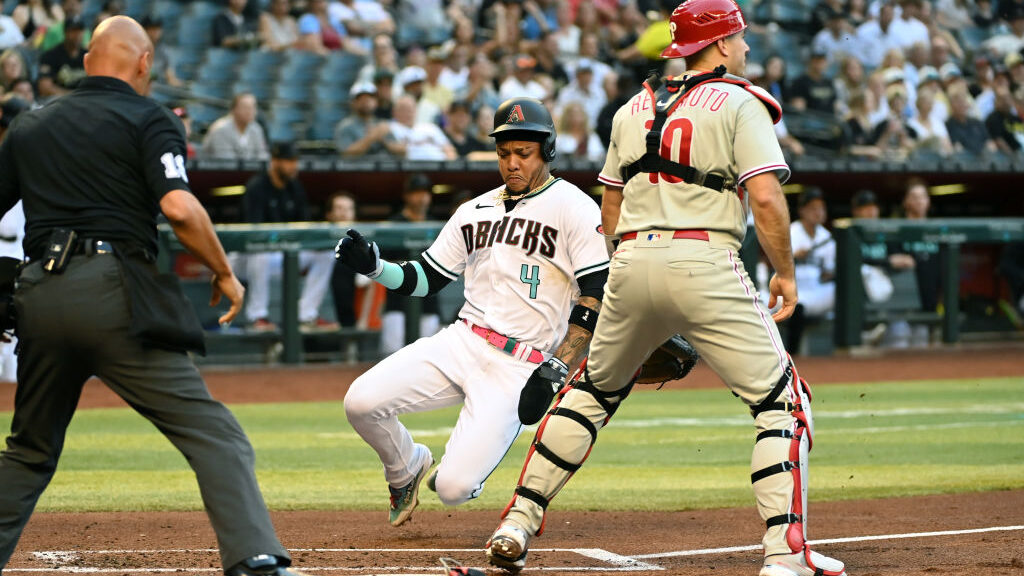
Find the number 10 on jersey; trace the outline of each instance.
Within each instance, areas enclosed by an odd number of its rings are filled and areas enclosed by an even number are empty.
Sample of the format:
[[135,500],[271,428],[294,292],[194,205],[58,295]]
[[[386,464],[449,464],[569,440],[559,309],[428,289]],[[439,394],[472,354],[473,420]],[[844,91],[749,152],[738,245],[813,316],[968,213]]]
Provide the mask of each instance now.
[[[663,158],[686,166],[690,165],[691,144],[693,133],[693,125],[689,118],[675,118],[667,122],[663,129],[659,154]],[[683,181],[681,178],[664,173],[649,173],[649,180],[650,184],[657,184],[659,176],[670,183],[678,183]],[[677,137],[678,133],[678,154],[673,155],[673,142]],[[653,120],[648,120],[645,124],[645,129],[650,130],[653,125]]]

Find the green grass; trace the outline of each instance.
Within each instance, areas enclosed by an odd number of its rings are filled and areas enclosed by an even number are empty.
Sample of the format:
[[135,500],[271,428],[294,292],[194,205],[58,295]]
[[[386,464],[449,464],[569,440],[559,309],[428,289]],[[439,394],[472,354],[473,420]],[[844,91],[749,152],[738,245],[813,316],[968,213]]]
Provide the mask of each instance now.
[[[811,454],[811,499],[819,501],[1024,488],[1024,377],[967,381],[899,382],[822,386],[815,389],[815,447]],[[635,392],[600,436],[591,458],[556,501],[561,509],[672,510],[753,505],[748,464],[754,435],[750,419],[740,401],[723,389],[686,391]],[[387,494],[379,461],[348,425],[340,402],[232,406],[257,450],[258,473],[267,501],[274,509],[381,509]],[[39,510],[67,511],[202,509],[195,481],[183,458],[147,421],[126,408],[79,411],[70,428],[60,468],[40,502]],[[509,499],[533,431],[524,433],[491,478],[481,498],[466,505],[470,509],[501,509]],[[457,412],[453,409],[404,417],[403,421],[439,458]],[[427,509],[441,509],[439,501],[428,492],[421,503]],[[9,429],[11,413],[0,413],[0,428]]]

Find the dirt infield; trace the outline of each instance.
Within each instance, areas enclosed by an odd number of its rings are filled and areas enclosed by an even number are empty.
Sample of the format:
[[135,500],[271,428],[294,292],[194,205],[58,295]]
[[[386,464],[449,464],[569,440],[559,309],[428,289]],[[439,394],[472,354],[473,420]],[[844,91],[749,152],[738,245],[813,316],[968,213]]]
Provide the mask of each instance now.
[[[816,549],[845,560],[852,576],[1024,575],[1024,490],[879,500],[818,503],[811,502],[811,537],[823,541]],[[753,507],[664,513],[551,511],[546,533],[533,544],[528,572],[540,569],[567,574],[620,572],[686,575],[752,576],[758,572],[761,524]],[[30,522],[6,573],[52,573],[95,572],[126,575],[174,571],[185,573],[216,573],[219,568],[215,538],[203,513],[179,512],[171,513],[126,513],[36,514]],[[276,512],[273,516],[283,542],[294,551],[296,562],[313,574],[441,574],[438,556],[453,556],[469,566],[484,567],[483,542],[497,523],[497,512],[451,510],[417,512],[411,524],[397,529],[386,526],[385,512]],[[797,359],[800,373],[813,385],[838,382],[1009,376],[1024,376],[1023,347],[1015,345],[1001,348],[968,348],[887,354],[883,356]],[[366,366],[313,365],[296,368],[240,369],[208,369],[203,371],[213,395],[226,402],[341,401],[348,385]],[[123,402],[96,381],[87,384],[79,407],[124,406]],[[705,367],[700,367],[678,387],[720,386],[719,380]],[[13,386],[0,387],[0,410],[12,409]]]

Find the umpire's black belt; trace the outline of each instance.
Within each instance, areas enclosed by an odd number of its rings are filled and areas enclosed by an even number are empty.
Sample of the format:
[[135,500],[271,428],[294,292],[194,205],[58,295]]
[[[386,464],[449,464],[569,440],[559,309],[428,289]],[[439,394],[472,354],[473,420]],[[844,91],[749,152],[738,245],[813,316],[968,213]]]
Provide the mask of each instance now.
[[[89,256],[103,254],[112,254],[114,251],[112,243],[108,241],[93,239],[79,239],[71,253],[73,255],[87,255]],[[43,254],[32,254],[28,256],[28,261],[37,261],[43,258]]]
[[92,255],[101,254],[110,254],[114,251],[111,243],[107,241],[94,239],[81,239],[73,253],[78,254]]
[[680,178],[685,182],[709,188],[721,192],[725,187],[725,180],[722,175],[705,173],[690,166],[665,159],[658,154],[647,152],[638,160],[622,168],[623,182],[627,182],[635,176],[641,173],[663,173]]

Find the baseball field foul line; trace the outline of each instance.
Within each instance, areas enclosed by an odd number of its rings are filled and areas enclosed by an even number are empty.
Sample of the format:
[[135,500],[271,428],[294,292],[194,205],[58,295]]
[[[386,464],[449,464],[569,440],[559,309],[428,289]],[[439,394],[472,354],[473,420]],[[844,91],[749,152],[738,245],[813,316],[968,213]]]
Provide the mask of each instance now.
[[[217,553],[216,549],[115,549],[62,551],[58,550],[38,551],[31,553],[39,560],[50,563],[52,567],[42,568],[6,568],[4,572],[42,573],[125,573],[126,567],[108,568],[81,566],[82,557],[89,555],[176,553]],[[576,549],[556,548],[531,548],[532,553],[550,552],[574,553],[607,564],[600,566],[576,566],[527,569],[537,571],[585,571],[608,572],[657,571],[665,569],[660,566],[597,548]],[[304,566],[301,570],[309,572],[348,572],[355,573],[380,572],[390,576],[436,576],[441,566],[390,566],[367,568],[357,568],[345,566]],[[436,554],[483,553],[481,548],[457,549],[425,548],[291,548],[290,552],[387,553],[429,553]],[[220,568],[132,567],[127,570],[140,573],[199,573],[220,572]]]
[[[1024,526],[1000,526],[974,529],[927,532],[849,537],[829,539],[814,540],[807,542],[812,545],[859,542],[871,541],[960,535],[1002,531],[1011,531],[1024,530]],[[668,552],[663,553],[635,555],[629,557],[635,559],[650,559],[676,557],[704,555],[758,550],[762,549],[762,545],[751,545],[749,546],[741,546]]]
[[[605,563],[605,566],[526,568],[527,571],[629,572],[662,571],[663,567],[643,561],[652,559],[719,554],[760,550],[762,545],[749,545],[656,553],[626,556],[595,548],[566,549],[562,548],[543,548],[531,549],[532,553],[547,552],[573,553]],[[216,549],[163,549],[129,550],[111,550],[38,551],[32,553],[37,559],[58,565],[45,568],[5,568],[7,573],[66,573],[70,574],[89,573],[125,573],[126,567],[106,568],[83,566],[59,566],[63,562],[79,562],[84,555],[110,554],[133,554],[168,552],[200,552],[215,553]],[[809,544],[829,544],[949,536],[1005,531],[1024,531],[1024,525],[955,530],[878,535],[814,540]],[[440,568],[435,566],[421,567],[391,567],[359,568],[340,566],[302,566],[303,571],[316,572],[344,572],[355,573],[378,572],[391,576],[434,576]],[[459,549],[419,548],[356,549],[350,548],[294,548],[292,552],[365,552],[388,553],[480,553],[479,548]],[[139,567],[128,570],[141,573],[218,573],[220,568]]]

